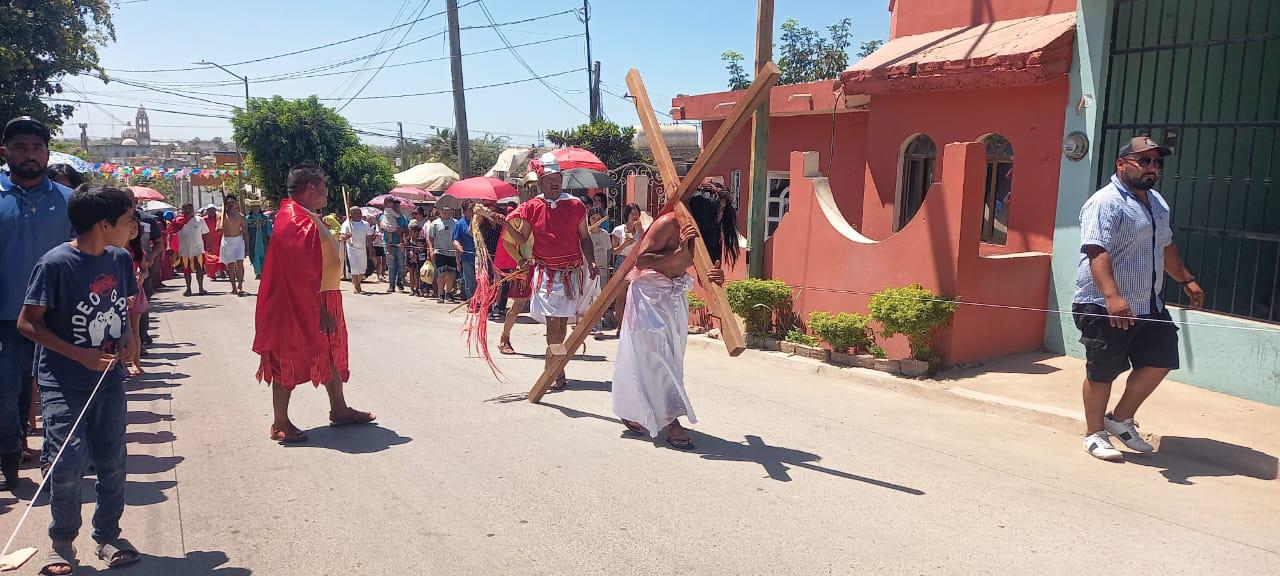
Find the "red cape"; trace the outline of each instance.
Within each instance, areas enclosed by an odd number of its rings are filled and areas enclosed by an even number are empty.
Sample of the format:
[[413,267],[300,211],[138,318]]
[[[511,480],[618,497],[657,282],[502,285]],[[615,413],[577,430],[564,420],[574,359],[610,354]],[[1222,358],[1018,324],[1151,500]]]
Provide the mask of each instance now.
[[256,330],[253,351],[261,355],[268,353],[279,359],[305,362],[325,353],[325,341],[320,329],[320,291],[322,275],[322,255],[319,232],[312,217],[305,209],[290,198],[285,198],[275,218],[272,238],[267,250],[264,272],[259,288],[256,311]]

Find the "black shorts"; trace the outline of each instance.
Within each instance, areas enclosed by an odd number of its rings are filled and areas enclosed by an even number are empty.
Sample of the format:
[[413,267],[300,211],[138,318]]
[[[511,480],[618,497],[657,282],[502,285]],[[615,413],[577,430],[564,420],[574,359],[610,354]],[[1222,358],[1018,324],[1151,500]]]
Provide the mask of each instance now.
[[457,261],[455,256],[442,254],[437,253],[433,255],[433,262],[437,273],[447,271],[457,271]]
[[374,246],[373,250],[376,257],[385,257],[385,248],[382,246]]
[[1129,368],[1153,367],[1174,370],[1179,368],[1178,329],[1172,322],[1167,307],[1160,313],[1139,316],[1137,322],[1127,330],[1112,327],[1105,307],[1093,304],[1073,304],[1072,310],[1075,323],[1082,333],[1080,341],[1086,348],[1086,375],[1091,382],[1110,383]]

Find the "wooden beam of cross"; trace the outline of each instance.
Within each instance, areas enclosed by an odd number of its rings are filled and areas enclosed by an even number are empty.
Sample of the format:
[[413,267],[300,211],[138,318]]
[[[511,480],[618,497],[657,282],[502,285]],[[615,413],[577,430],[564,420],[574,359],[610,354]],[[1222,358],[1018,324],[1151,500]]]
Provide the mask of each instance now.
[[[636,107],[665,186],[671,192],[660,213],[676,210],[678,218],[692,219],[684,205],[728,148],[729,143],[744,127],[757,107],[767,96],[780,77],[780,69],[770,61],[761,68],[751,86],[747,89],[684,178],[679,179],[639,72],[633,68],[627,75],[628,87],[635,99]],[[548,346],[547,354],[552,360],[528,394],[529,402],[538,403],[570,360],[572,353],[582,346],[590,331],[625,285],[625,276],[636,266],[641,250],[633,249],[574,328],[564,344]],[[705,278],[713,263],[700,237],[695,243],[694,267],[703,286],[708,288],[709,306],[714,314],[721,318],[722,336],[731,355],[740,354],[745,348],[744,338],[728,306],[723,288],[714,285]]]

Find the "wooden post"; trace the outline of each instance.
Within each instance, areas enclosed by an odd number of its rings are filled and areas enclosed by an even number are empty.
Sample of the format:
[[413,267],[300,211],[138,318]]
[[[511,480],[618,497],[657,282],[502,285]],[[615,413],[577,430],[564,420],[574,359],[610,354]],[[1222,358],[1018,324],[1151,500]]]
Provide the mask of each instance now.
[[[748,238],[749,244],[748,263],[749,277],[764,278],[764,246],[767,234],[768,219],[767,208],[768,193],[767,162],[770,105],[768,94],[755,110],[752,131],[750,177],[750,193],[748,219]],[[765,65],[771,63],[774,4],[773,0],[758,0],[758,15],[755,63],[757,77],[761,74]]]
[[[669,186],[670,194],[662,212],[673,210],[677,204],[682,203],[696,190],[697,186],[727,150],[728,144],[743,128],[750,117],[751,110],[755,109],[779,78],[780,70],[770,61],[764,67],[747,90],[744,99],[737,104],[715,134],[685,178],[679,180],[679,187]],[[527,395],[530,402],[539,402],[576,350],[582,345],[594,325],[621,290],[626,275],[636,266],[641,250],[633,249],[571,332],[561,349],[547,350],[552,361]],[[665,145],[658,146],[652,138],[656,135],[660,140],[662,136],[638,71],[634,69],[627,74],[628,87],[636,98],[637,109],[643,122],[652,122],[653,128],[645,127],[656,160],[661,155],[670,166],[659,166],[660,171],[670,169],[674,178],[675,169]]]

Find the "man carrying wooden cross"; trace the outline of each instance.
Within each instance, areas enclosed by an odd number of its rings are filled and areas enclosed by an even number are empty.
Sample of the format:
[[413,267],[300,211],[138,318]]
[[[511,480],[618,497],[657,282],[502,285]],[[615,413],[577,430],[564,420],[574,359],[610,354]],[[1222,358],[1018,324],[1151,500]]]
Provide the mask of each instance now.
[[676,211],[667,212],[656,219],[641,241],[639,257],[627,292],[627,302],[620,330],[620,340],[612,387],[613,410],[630,432],[655,438],[666,429],[668,445],[678,449],[692,449],[693,441],[677,419],[686,415],[692,424],[697,422],[683,385],[684,352],[687,344],[688,304],[686,293],[694,284],[687,271],[693,265],[700,234],[715,266],[707,271],[708,281],[723,285],[722,257],[735,264],[739,253],[736,215],[721,186],[711,184],[700,187],[698,193],[687,202],[692,222],[679,217]]
[[[546,324],[548,347],[564,344],[569,323],[578,321],[599,293],[593,245],[588,232],[587,209],[583,202],[562,190],[563,175],[559,163],[549,151],[539,159],[530,162],[530,170],[538,175],[539,195],[523,203],[507,216],[495,215],[494,219],[506,222],[506,228],[517,246],[526,244],[531,234],[533,238],[530,314],[535,320]],[[567,381],[562,366],[549,390],[562,390]],[[555,355],[547,353],[547,369],[551,368]]]

